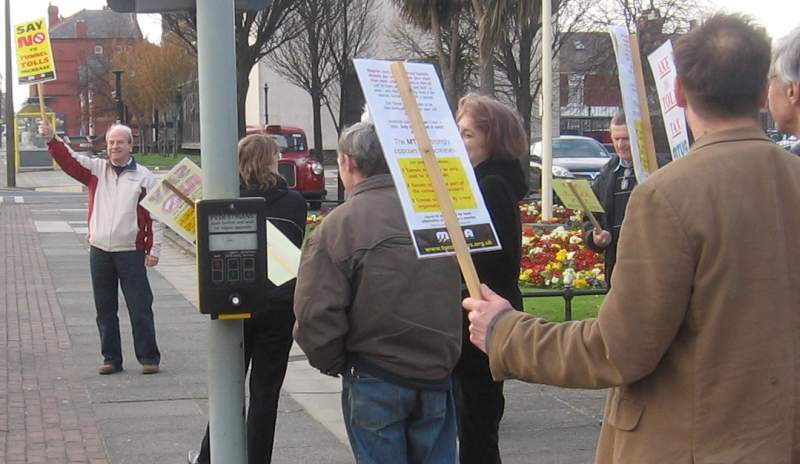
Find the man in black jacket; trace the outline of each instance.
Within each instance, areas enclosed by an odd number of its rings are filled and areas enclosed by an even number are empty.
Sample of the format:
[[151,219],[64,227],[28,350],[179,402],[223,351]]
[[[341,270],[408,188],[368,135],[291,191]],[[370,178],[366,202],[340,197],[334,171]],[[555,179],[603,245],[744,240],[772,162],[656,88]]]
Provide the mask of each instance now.
[[588,247],[597,252],[604,252],[605,260],[605,275],[607,284],[610,288],[612,271],[616,260],[616,252],[619,235],[630,193],[637,184],[637,180],[634,173],[629,136],[624,113],[620,111],[612,119],[610,127],[611,138],[617,154],[602,168],[592,187],[595,194],[602,205],[605,212],[596,216],[603,229],[593,229],[589,224],[589,229],[585,235],[585,241]]

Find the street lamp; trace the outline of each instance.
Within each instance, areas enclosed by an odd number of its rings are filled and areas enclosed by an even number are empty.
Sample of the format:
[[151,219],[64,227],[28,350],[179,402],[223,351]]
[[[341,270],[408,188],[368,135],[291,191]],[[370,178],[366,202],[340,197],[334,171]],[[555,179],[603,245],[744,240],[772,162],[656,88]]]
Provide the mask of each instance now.
[[269,125],[269,85],[264,81],[264,125],[267,126]]
[[115,70],[111,72],[115,75],[115,89],[114,98],[116,106],[117,118],[117,123],[125,124],[124,111],[123,104],[121,83],[122,79],[123,70]]

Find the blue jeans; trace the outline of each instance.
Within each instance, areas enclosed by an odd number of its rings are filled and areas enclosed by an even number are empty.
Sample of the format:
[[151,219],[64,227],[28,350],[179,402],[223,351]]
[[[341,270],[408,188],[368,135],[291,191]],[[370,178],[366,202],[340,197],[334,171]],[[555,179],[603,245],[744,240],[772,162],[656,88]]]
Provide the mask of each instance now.
[[456,462],[456,441],[457,433],[452,390],[440,391],[412,389],[390,383],[352,368],[343,374],[342,406],[345,424],[356,462],[360,464],[403,464],[408,463],[451,464]]
[[121,286],[127,307],[132,328],[135,352],[138,361],[142,364],[150,364],[159,365],[161,356],[156,343],[154,320],[152,309],[153,295],[150,287],[144,262],[144,251],[107,252],[95,247],[90,247],[90,267],[93,291],[97,315],[96,320],[101,340],[101,350],[105,363],[121,368],[123,360],[118,315],[118,286]]

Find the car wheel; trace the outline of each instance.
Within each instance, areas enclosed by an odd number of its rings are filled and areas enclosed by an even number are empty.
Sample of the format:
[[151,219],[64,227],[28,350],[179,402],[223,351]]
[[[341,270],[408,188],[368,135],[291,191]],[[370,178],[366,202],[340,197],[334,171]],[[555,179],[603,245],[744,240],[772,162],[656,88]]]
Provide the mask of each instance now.
[[319,197],[321,198],[316,198],[312,200],[308,200],[308,205],[310,210],[320,210],[322,205],[322,200],[324,200],[324,197]]

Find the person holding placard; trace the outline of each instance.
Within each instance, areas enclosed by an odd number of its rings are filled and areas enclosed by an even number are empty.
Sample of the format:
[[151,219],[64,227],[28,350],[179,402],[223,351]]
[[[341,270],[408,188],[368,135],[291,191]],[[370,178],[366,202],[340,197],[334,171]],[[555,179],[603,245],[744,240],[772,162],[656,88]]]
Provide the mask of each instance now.
[[620,111],[612,118],[609,130],[616,153],[602,169],[593,184],[592,189],[601,203],[605,212],[596,216],[602,229],[598,230],[589,221],[584,227],[587,232],[584,238],[585,242],[589,248],[599,253],[603,253],[605,261],[605,275],[607,286],[611,287],[611,277],[616,260],[617,246],[628,200],[633,189],[638,184],[634,172],[629,136],[624,112]]
[[131,323],[136,357],[141,365],[143,374],[155,374],[159,372],[161,355],[157,345],[152,305],[153,295],[145,268],[157,265],[164,225],[152,218],[138,202],[158,184],[155,176],[145,167],[137,163],[131,155],[133,140],[131,129],[127,126],[117,124],[110,127],[105,136],[108,148],[108,159],[90,157],[76,153],[57,136],[49,122],[43,119],[39,126],[39,131],[47,145],[50,154],[64,172],[88,188],[88,232],[90,271],[97,315],[96,322],[100,336],[103,361],[97,372],[103,376],[123,371],[122,349],[118,313],[118,287],[122,288]]
[[456,459],[457,428],[451,374],[461,351],[461,320],[459,270],[454,256],[446,256],[418,259],[402,210],[401,203],[373,123],[360,122],[345,130],[338,145],[338,167],[347,195],[347,201],[336,209],[317,227],[304,246],[298,275],[294,309],[297,320],[294,335],[311,365],[327,375],[342,377],[342,401],[344,420],[353,453],[357,463],[385,463],[400,462],[453,463]]
[[529,382],[575,388],[610,388],[595,458],[597,464],[624,463],[758,463],[787,464],[800,462],[800,316],[800,217],[795,209],[800,202],[800,160],[773,143],[760,127],[759,111],[766,102],[771,45],[765,31],[739,15],[716,14],[678,40],[674,50],[677,71],[676,102],[686,108],[687,121],[697,139],[688,155],[672,162],[669,168],[657,171],[631,193],[620,239],[614,282],[595,319],[553,324],[513,310],[510,303],[483,285],[481,299],[468,298],[463,303],[469,314],[471,341],[488,354],[495,379],[519,378]]
[[[518,282],[521,253],[521,225],[518,203],[527,192],[526,178],[518,160],[528,153],[529,146],[519,115],[512,109],[490,97],[471,94],[460,99],[456,119],[488,211],[496,229],[502,250],[472,254],[479,280],[495,289],[518,308],[523,307]],[[478,463],[485,464],[501,462],[498,443],[498,431],[504,408],[503,383],[492,380],[486,355],[478,350],[468,340],[466,315],[464,321],[464,340],[461,357],[455,371],[457,407],[459,418],[460,463]]]
[[[247,415],[247,455],[249,464],[263,464],[271,462],[279,396],[286,372],[289,354],[293,340],[292,332],[295,321],[293,310],[295,278],[278,287],[268,280],[269,291],[266,308],[253,313],[252,318],[244,320],[244,341],[245,369],[250,371],[249,386],[249,401]],[[245,136],[238,144],[239,160],[240,197],[263,197],[266,201],[266,218],[297,247],[301,246],[304,238],[307,209],[306,202],[300,193],[289,189],[285,180],[278,174],[279,147],[271,137],[261,134]],[[200,451],[190,451],[188,459],[191,464],[208,464],[210,460],[209,431],[207,427]]]
[[[775,50],[770,78],[770,84],[768,97],[769,109],[772,116],[776,123],[777,127],[781,132],[788,133],[800,138],[800,27],[797,27],[788,35],[780,40]],[[791,153],[800,155],[800,140],[791,147]]]

